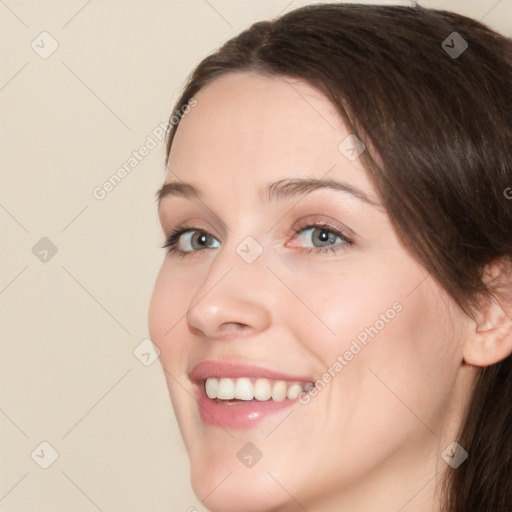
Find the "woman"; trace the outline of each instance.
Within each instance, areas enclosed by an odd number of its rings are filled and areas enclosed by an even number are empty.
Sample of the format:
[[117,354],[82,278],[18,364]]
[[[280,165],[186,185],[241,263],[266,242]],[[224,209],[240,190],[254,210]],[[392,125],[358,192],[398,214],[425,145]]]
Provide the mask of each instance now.
[[509,511],[512,501],[512,204],[506,191],[512,186],[512,42],[478,22],[449,12],[415,7],[326,4],[297,9],[273,21],[257,23],[199,63],[175,108],[185,114],[168,131],[166,182],[158,193],[160,218],[168,250],[156,282],[149,313],[150,336],[159,348],[173,404],[190,459],[193,490],[208,509],[217,512],[297,511]]

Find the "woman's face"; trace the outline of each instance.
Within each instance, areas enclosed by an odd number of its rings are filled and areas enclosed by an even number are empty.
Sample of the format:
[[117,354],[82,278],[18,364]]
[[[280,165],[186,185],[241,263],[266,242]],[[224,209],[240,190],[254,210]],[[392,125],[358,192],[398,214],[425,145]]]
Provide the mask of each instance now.
[[[440,454],[452,441],[465,404],[467,385],[461,390],[462,341],[469,324],[440,287],[400,243],[357,154],[362,150],[326,98],[308,84],[295,80],[244,73],[221,76],[196,95],[197,104],[182,118],[170,154],[166,183],[174,184],[160,200],[159,217],[166,236],[178,229],[185,231],[174,239],[178,252],[166,254],[156,282],[149,312],[150,337],[159,349],[174,408],[190,458],[194,491],[211,511],[318,510],[373,510],[380,499],[379,510],[398,510],[407,503],[415,511],[431,502],[435,477],[446,465]],[[295,396],[315,382],[314,388]]]

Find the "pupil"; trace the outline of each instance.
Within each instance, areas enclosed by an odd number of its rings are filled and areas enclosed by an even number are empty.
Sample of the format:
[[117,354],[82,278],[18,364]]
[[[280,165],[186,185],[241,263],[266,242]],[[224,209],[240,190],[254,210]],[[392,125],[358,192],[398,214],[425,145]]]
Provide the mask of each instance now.
[[197,233],[193,235],[192,244],[196,244],[203,247],[207,245],[208,237],[208,235],[204,233]]
[[331,244],[334,244],[336,239],[336,235],[335,234],[330,232],[328,229],[323,228],[318,230],[318,234],[320,242],[327,242]]

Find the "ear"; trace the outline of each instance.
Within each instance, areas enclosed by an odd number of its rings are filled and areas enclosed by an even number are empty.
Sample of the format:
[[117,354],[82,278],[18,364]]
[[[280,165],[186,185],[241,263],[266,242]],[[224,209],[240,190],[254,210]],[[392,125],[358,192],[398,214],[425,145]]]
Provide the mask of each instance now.
[[496,292],[493,297],[483,299],[475,313],[475,319],[474,328],[465,342],[463,353],[465,364],[482,367],[494,364],[508,357],[512,352],[512,277],[511,264],[509,260],[502,259],[492,263],[484,268],[483,278],[486,283],[492,283],[493,288]]

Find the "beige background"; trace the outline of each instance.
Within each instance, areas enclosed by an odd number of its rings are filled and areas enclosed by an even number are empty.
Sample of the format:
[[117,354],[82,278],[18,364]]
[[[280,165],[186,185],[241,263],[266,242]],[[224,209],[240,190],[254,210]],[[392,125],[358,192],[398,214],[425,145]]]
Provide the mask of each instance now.
[[[256,20],[272,17],[310,2],[282,0],[224,0],[156,1],[88,0],[44,1],[0,0],[0,131],[1,143],[0,224],[1,234],[0,301],[0,511],[11,512],[136,512],[205,510],[190,489],[187,458],[173,415],[159,360],[146,366],[132,352],[148,336],[147,311],[154,280],[164,253],[153,195],[164,177],[163,143],[159,143],[102,201],[93,197],[93,189],[103,184],[150,137],[158,142],[159,124],[166,121],[188,73],[203,56]],[[422,5],[458,11],[482,20],[506,34],[512,35],[512,0],[420,1]],[[45,470],[39,465],[51,462],[51,448],[39,444],[46,440],[58,453],[58,458]],[[57,247],[57,254],[45,253],[44,236]],[[50,50],[53,37],[59,48],[46,59],[40,57]]]

